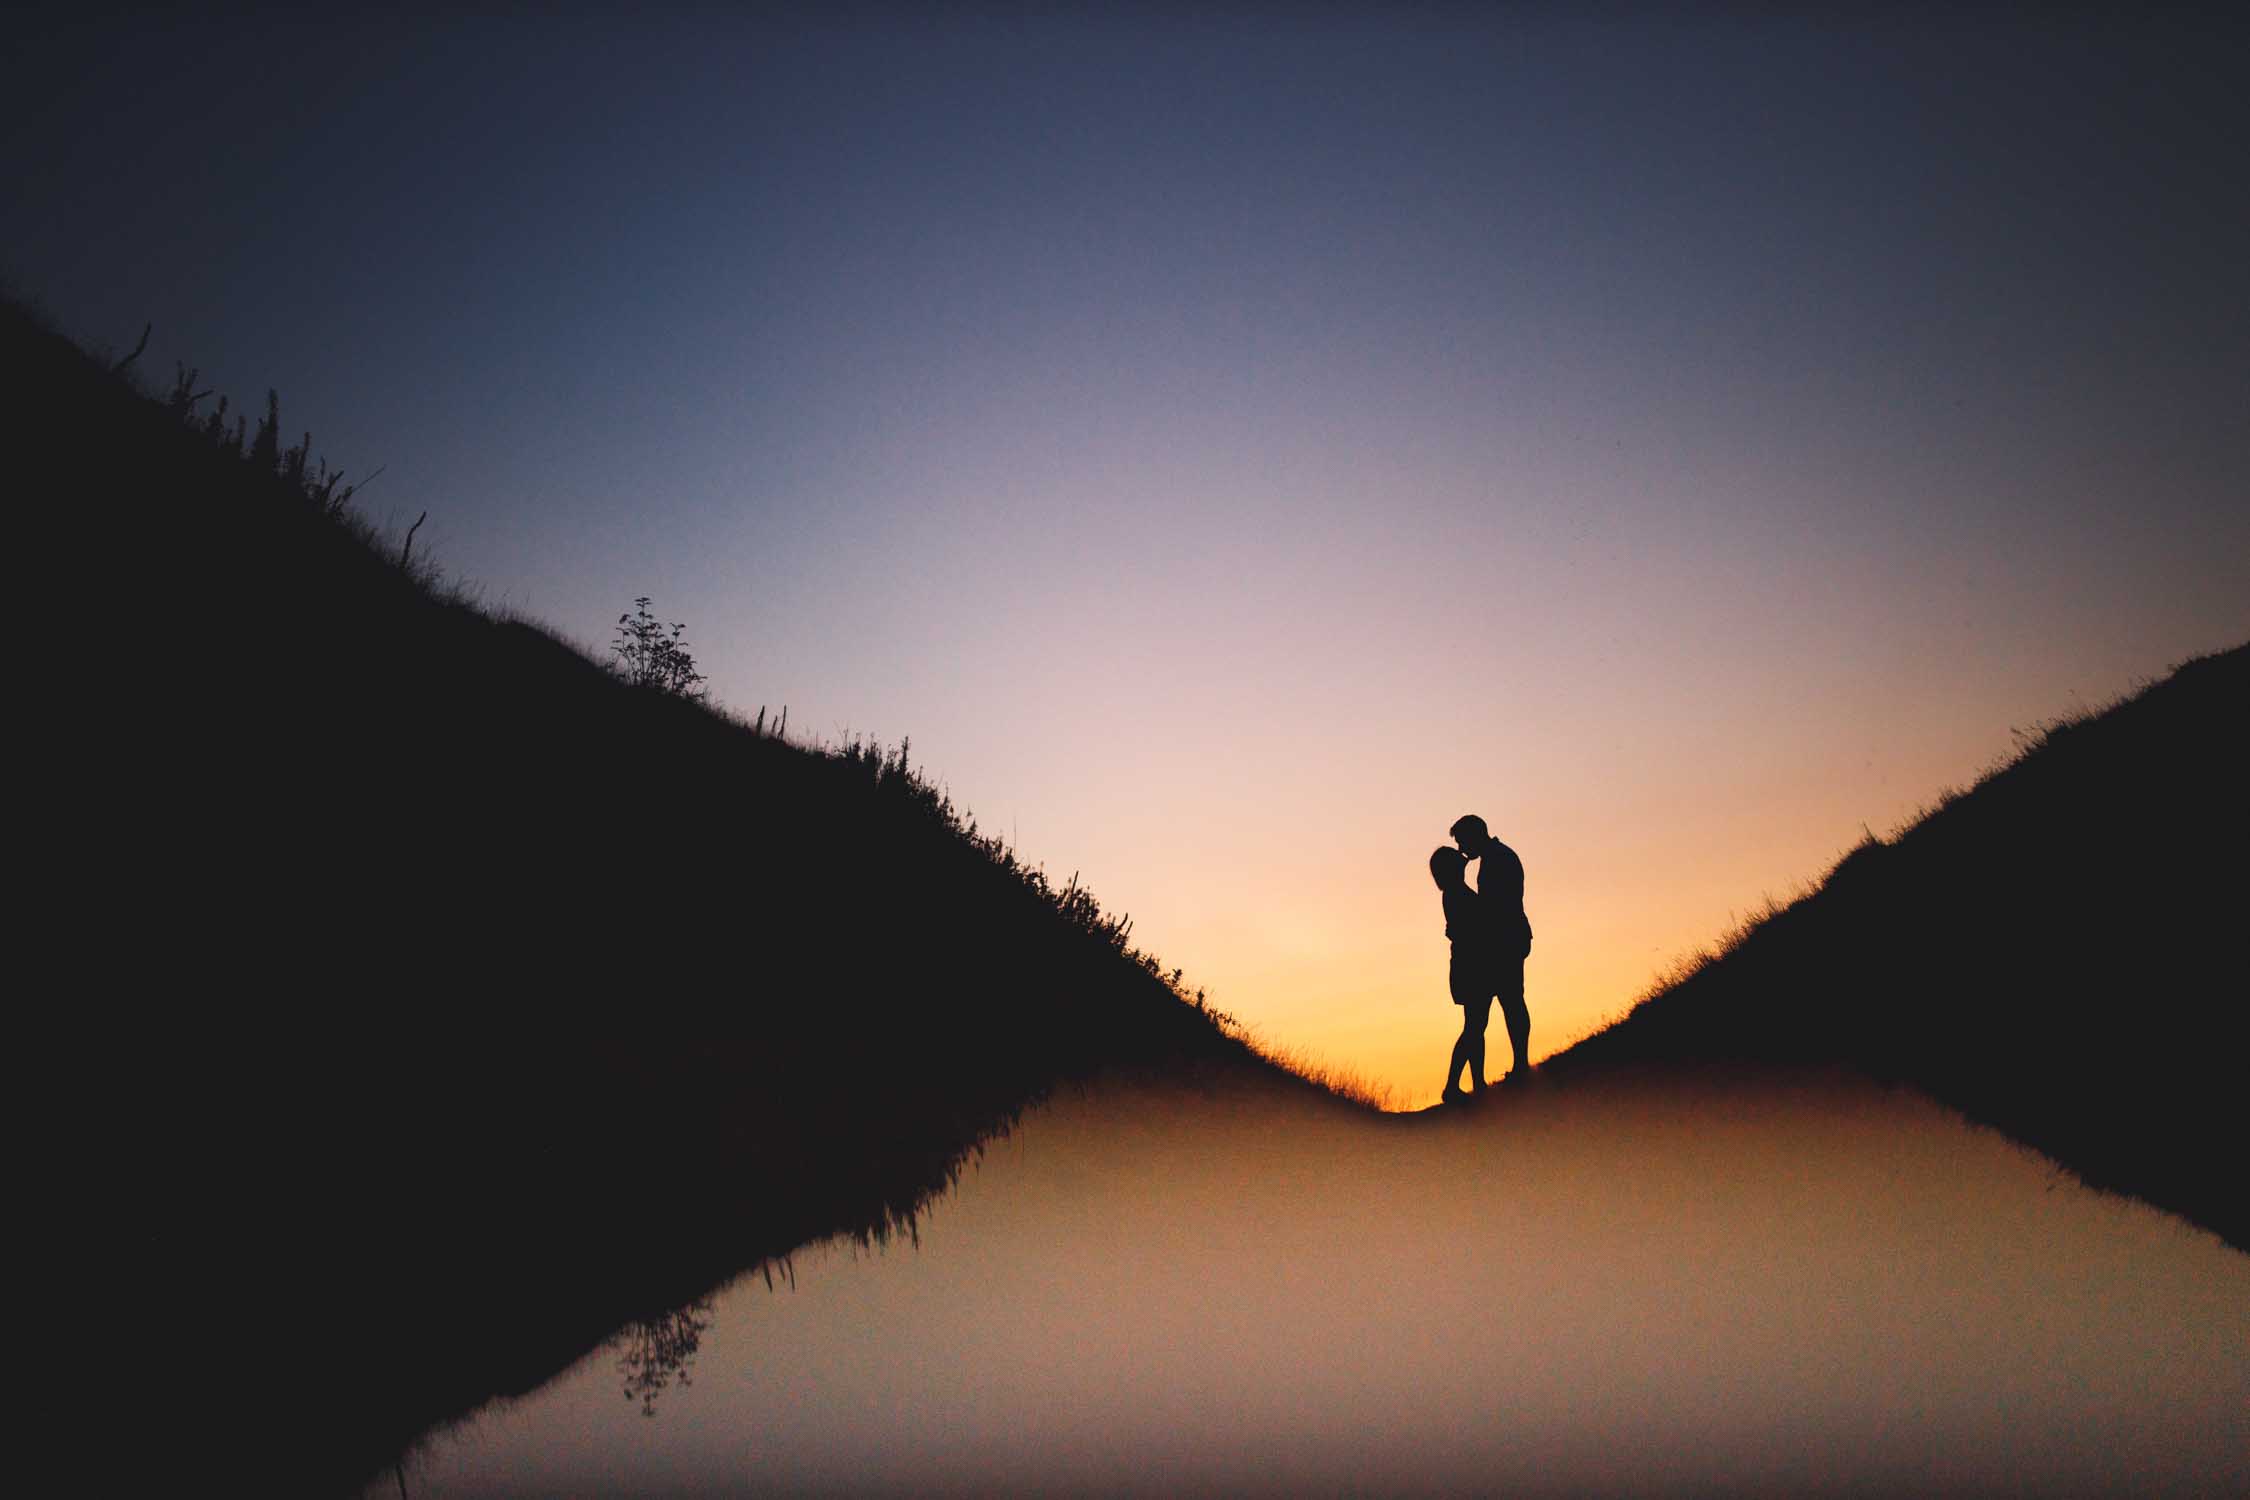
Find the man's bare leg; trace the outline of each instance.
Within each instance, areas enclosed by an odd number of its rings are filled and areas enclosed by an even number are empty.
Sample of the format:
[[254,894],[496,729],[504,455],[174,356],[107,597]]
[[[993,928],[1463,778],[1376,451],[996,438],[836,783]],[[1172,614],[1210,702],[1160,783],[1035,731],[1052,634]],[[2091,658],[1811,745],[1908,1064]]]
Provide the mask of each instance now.
[[1528,1059],[1530,1024],[1527,1005],[1523,997],[1519,994],[1513,997],[1504,997],[1501,1002],[1504,1018],[1513,1056],[1511,1074],[1528,1080],[1530,1065]]

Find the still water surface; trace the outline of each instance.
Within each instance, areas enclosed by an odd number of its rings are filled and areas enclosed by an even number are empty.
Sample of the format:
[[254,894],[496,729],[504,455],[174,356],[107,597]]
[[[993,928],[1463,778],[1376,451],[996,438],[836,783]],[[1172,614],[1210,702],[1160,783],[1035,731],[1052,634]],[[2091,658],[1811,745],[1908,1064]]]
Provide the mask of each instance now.
[[1551,1091],[1479,1114],[1367,1120],[1271,1087],[1107,1086],[1062,1097],[1030,1115],[923,1218],[918,1244],[808,1249],[775,1291],[754,1276],[716,1298],[685,1383],[629,1394],[618,1349],[596,1354],[542,1392],[437,1439],[405,1472],[415,1496],[804,1493],[1361,1493],[2250,1494],[2250,1258],[2156,1210],[2082,1189],[2039,1158],[1914,1096],[1832,1079],[1751,1088]]

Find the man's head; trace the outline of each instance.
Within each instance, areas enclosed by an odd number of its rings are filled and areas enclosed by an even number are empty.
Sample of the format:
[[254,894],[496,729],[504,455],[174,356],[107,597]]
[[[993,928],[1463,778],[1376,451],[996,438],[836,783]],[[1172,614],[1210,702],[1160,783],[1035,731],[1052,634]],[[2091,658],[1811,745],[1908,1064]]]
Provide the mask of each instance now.
[[1448,831],[1464,857],[1472,859],[1481,857],[1484,850],[1493,840],[1484,820],[1479,815],[1469,814],[1457,819]]
[[1441,891],[1451,891],[1465,888],[1466,858],[1456,849],[1441,846],[1431,853],[1429,864],[1430,873]]

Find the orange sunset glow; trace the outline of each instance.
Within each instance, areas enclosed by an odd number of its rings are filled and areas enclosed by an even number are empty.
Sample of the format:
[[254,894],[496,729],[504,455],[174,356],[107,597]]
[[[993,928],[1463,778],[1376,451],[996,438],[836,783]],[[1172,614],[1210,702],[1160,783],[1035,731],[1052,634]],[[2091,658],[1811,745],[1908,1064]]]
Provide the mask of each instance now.
[[[1535,1058],[1554,1052],[1622,1011],[1661,975],[1776,899],[1799,895],[1870,831],[1883,836],[2018,749],[2015,733],[2133,688],[2143,663],[2186,648],[2187,628],[2142,622],[2135,637],[1947,656],[1937,624],[1899,621],[1862,679],[1837,679],[1835,622],[1809,618],[1795,628],[1775,603],[1712,629],[1756,629],[1767,643],[1762,664],[1723,671],[1681,643],[1630,682],[1591,689],[1566,674],[1456,639],[1419,683],[1389,680],[1371,644],[1343,677],[1230,704],[1220,697],[1159,697],[1150,739],[1120,722],[1109,690],[1037,694],[1038,730],[1073,746],[1071,754],[1037,763],[1010,750],[1032,721],[963,730],[967,749],[995,759],[974,781],[916,731],[931,771],[1059,875],[1080,871],[1106,903],[1135,917],[1134,937],[1274,1045],[1358,1070],[1411,1108],[1433,1100],[1457,1013],[1446,1003],[1443,922],[1422,861],[1461,812],[1480,812],[1524,860],[1535,945],[1526,969]],[[1481,702],[1451,703],[1446,678],[1500,685]],[[1429,640],[1443,643],[1445,606],[1429,601]],[[1309,603],[1290,624],[1313,632],[1321,610]],[[1407,651],[1411,630],[1386,639]]]

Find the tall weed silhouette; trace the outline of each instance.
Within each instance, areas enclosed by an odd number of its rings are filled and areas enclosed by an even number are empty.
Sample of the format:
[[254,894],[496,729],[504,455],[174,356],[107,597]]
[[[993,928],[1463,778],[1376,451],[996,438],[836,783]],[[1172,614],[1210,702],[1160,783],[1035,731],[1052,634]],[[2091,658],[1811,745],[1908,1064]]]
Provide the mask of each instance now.
[[636,599],[633,613],[619,616],[611,652],[616,671],[627,683],[690,700],[700,700],[706,692],[706,679],[699,671],[684,637],[685,623],[662,624],[650,611],[651,598],[645,595]]

